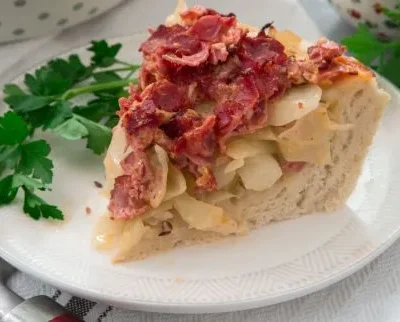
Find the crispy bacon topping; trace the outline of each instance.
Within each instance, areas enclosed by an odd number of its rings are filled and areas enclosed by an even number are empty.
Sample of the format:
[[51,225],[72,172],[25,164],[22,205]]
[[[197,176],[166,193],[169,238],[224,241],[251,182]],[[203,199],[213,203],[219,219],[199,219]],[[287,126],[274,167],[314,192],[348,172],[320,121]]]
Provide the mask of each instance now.
[[345,47],[324,38],[321,38],[315,45],[308,48],[308,59],[300,60],[296,61],[292,59],[289,69],[289,78],[292,83],[299,84],[306,82],[317,84],[329,84],[338,78],[347,75],[365,75],[367,78],[373,76],[372,72],[363,65],[353,58],[344,56],[346,49]]
[[171,53],[167,53],[163,55],[162,56],[163,59],[171,63],[178,65],[195,67],[198,66],[206,61],[209,56],[209,53],[210,49],[208,45],[209,44],[203,43],[202,42],[200,51],[197,52],[189,55],[183,55],[180,57],[175,54]]
[[340,56],[344,54],[346,50],[346,48],[332,41],[323,38],[318,41],[316,45],[308,48],[308,55],[311,61],[323,65],[320,67],[324,67],[323,64],[328,64],[335,58]]
[[125,174],[116,178],[114,188],[111,193],[111,200],[108,208],[112,212],[114,219],[128,219],[143,214],[148,208],[148,201],[150,197],[151,186],[154,181],[154,173],[152,169],[147,155],[144,151],[140,152],[135,151],[128,155],[121,163],[122,168]]
[[[358,73],[361,69],[354,61],[343,56],[345,48],[333,42],[323,39],[308,49],[308,59],[298,60],[286,56],[283,45],[275,39],[266,35],[263,28],[256,37],[251,37],[238,25],[235,14],[223,15],[211,9],[197,6],[180,14],[184,25],[160,26],[151,32],[150,36],[140,47],[143,57],[143,63],[139,76],[139,85],[130,87],[130,97],[120,99],[120,114],[132,152],[122,163],[124,174],[116,179],[109,207],[115,218],[125,219],[140,215],[146,211],[153,182],[156,176],[146,155],[146,149],[157,143],[166,150],[171,161],[178,167],[192,174],[195,178],[196,188],[199,192],[217,190],[217,185],[212,169],[218,154],[224,153],[226,139],[235,135],[251,133],[267,125],[269,103],[281,97],[290,86],[306,82],[319,83],[332,80],[342,75]],[[301,162],[287,162],[283,159],[281,166],[286,171],[300,171],[305,164]],[[212,105],[208,114],[195,109],[201,104],[208,103]]]

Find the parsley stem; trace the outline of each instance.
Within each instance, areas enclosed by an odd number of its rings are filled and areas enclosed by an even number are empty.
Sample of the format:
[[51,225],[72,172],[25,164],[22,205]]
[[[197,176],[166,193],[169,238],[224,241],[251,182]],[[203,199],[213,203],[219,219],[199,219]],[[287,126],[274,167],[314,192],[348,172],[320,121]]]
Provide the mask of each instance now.
[[126,62],[122,61],[118,59],[115,59],[115,62],[123,65],[130,66],[136,66],[134,65],[130,64]]
[[139,66],[141,65],[130,65],[130,66],[118,68],[112,69],[107,69],[92,73],[91,76],[101,74],[107,72],[118,72],[129,71],[134,72],[141,67]]
[[128,79],[134,74],[136,70],[133,70],[129,72],[126,76],[125,78],[124,76],[124,79]]
[[131,83],[135,84],[137,83],[137,79],[135,78],[133,79],[124,79],[116,81],[110,82],[91,85],[74,88],[67,91],[59,98],[62,100],[68,100],[74,97],[87,93],[91,93],[100,91],[104,90],[120,88],[124,87],[130,84]]

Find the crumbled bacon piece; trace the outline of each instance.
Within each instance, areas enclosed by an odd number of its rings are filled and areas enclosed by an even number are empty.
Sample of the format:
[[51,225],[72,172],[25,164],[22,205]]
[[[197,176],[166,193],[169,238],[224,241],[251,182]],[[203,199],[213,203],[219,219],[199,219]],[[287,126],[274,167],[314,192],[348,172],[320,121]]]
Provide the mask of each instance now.
[[359,62],[353,58],[344,56],[346,48],[332,41],[322,38],[315,45],[308,48],[308,58],[301,60],[291,60],[288,68],[290,81],[294,84],[300,84],[306,82],[318,84],[329,84],[340,77],[348,75],[357,75],[362,74],[368,77],[373,76],[372,72]]
[[122,97],[119,100],[120,111],[119,114],[121,116],[126,112],[130,110],[132,106],[135,101],[139,101],[141,100],[140,95],[140,91],[137,85],[131,84],[130,85],[129,92],[130,96],[128,98]]
[[346,50],[346,48],[332,41],[330,41],[322,37],[315,45],[308,48],[308,55],[311,61],[316,62],[314,63],[321,64],[328,63],[335,58],[340,56],[344,54]]
[[191,129],[200,126],[202,122],[202,118],[196,111],[189,109],[181,113],[177,113],[169,120],[161,126],[162,129],[166,134],[169,138],[173,139],[178,138],[182,136]]
[[216,44],[212,44],[210,50],[210,63],[214,65],[216,65],[221,62],[225,62],[227,59],[229,54],[225,43],[214,43]]
[[129,133],[134,133],[138,129],[147,126],[158,126],[160,122],[160,118],[157,114],[157,109],[153,101],[149,100],[145,100],[139,105],[134,108],[127,111],[124,115],[123,119],[123,123]]
[[180,15],[184,23],[187,24],[191,25],[195,23],[198,19],[205,15],[208,15],[217,14],[216,10],[206,8],[200,5],[196,5],[191,8],[181,13]]
[[173,39],[180,35],[184,34],[187,28],[183,26],[179,25],[175,25],[168,27],[164,25],[160,25],[151,35],[146,41],[142,43],[139,50],[145,55],[150,55],[154,53],[158,48],[169,45],[173,43]]
[[301,171],[304,167],[306,163],[304,162],[291,162],[283,159],[279,161],[283,172],[286,173],[291,171],[293,172],[297,172]]
[[110,204],[109,204],[108,208],[113,215],[113,219],[118,219],[127,220],[132,218],[143,214],[149,207],[146,201],[141,194],[139,194],[137,189],[135,189],[137,182],[140,178],[135,178],[132,176],[127,175],[123,175],[116,178],[115,181],[114,188],[111,192]]
[[222,28],[223,24],[222,17],[217,15],[207,15],[200,18],[196,21],[196,23],[187,31],[191,34],[196,36],[199,40],[209,42],[215,42],[219,38],[219,34]]
[[177,86],[177,85],[166,80],[162,80],[151,86],[149,93],[145,93],[146,97],[146,100],[153,102],[156,108],[169,112],[176,112],[187,108],[188,103],[187,98],[186,88]]
[[145,67],[143,66],[139,71],[139,85],[141,89],[143,89],[147,87],[149,85],[157,81],[155,75],[153,75],[151,71],[150,71]]
[[169,113],[162,111],[156,107],[153,101],[149,100],[144,100],[143,102],[127,112],[123,116],[121,125],[125,127],[129,139],[134,147],[144,149],[153,142],[158,128],[165,120],[169,118]]
[[154,172],[150,164],[147,154],[143,151],[138,150],[129,154],[120,164],[125,174],[116,178],[114,188],[111,192],[111,200],[108,208],[112,212],[115,219],[129,219],[143,214],[149,207],[148,202],[154,181]]
[[262,67],[265,63],[272,64],[278,64],[283,67],[287,59],[286,55],[284,53],[284,46],[276,40],[264,34],[260,34],[260,35],[254,38],[248,37],[244,37],[241,42],[238,52],[238,55],[242,63],[244,68],[253,69],[257,69]]
[[216,137],[214,131],[214,126],[216,122],[216,118],[215,115],[210,115],[202,121],[202,123],[198,126],[190,128],[190,129],[177,139],[176,147],[174,152],[179,155],[182,155],[186,157],[193,163],[197,165],[211,165],[214,159],[216,151]]
[[183,55],[179,57],[175,54],[171,53],[167,53],[162,56],[163,59],[171,63],[178,65],[195,67],[198,66],[206,61],[209,56],[209,47],[207,44],[203,43],[201,45],[201,49],[200,51],[193,54],[187,55]]

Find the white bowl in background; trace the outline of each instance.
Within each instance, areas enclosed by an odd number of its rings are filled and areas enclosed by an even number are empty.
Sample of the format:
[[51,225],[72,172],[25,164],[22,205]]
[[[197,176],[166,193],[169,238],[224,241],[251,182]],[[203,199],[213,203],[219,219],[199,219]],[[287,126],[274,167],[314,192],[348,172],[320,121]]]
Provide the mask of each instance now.
[[356,27],[360,23],[365,23],[374,33],[383,38],[400,38],[400,25],[393,24],[382,12],[383,7],[393,9],[400,4],[399,0],[383,0],[379,1],[375,0],[330,0],[338,10],[344,18],[347,21]]
[[0,2],[0,42],[5,42],[18,40],[40,36],[47,34],[56,32],[60,30],[83,22],[101,14],[123,1],[124,0],[4,0]]

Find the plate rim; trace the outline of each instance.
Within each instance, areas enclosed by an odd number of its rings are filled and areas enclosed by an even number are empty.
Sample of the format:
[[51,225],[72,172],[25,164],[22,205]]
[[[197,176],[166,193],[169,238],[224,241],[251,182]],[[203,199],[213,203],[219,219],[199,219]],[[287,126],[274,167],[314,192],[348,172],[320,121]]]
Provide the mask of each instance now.
[[[393,233],[380,245],[372,250],[365,256],[355,261],[347,267],[317,281],[308,285],[297,288],[275,296],[265,295],[247,299],[223,301],[216,303],[198,303],[164,302],[145,300],[124,298],[121,296],[110,295],[91,289],[86,289],[71,285],[50,275],[34,269],[24,263],[0,247],[0,256],[19,270],[38,279],[43,282],[52,285],[73,295],[87,299],[112,305],[118,307],[145,311],[149,312],[170,313],[218,313],[252,309],[275,304],[301,297],[320,290],[346,278],[356,272],[375,259],[391,246],[396,240],[400,238],[400,224]],[[23,72],[17,74],[5,81],[5,83],[21,77],[28,71],[42,65],[52,58],[67,55],[72,52],[81,50],[89,44],[83,43],[74,47],[46,58],[39,62],[32,65]],[[384,86],[390,94],[400,97],[400,90],[383,77],[377,74],[377,78],[380,84]],[[105,39],[112,42],[125,41],[136,36],[143,35],[143,32],[139,31],[128,35],[119,36]],[[0,97],[4,97],[1,93]]]

